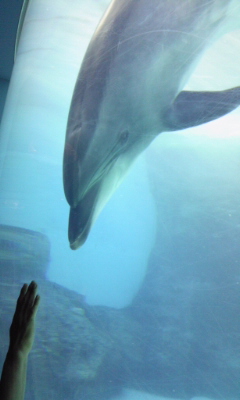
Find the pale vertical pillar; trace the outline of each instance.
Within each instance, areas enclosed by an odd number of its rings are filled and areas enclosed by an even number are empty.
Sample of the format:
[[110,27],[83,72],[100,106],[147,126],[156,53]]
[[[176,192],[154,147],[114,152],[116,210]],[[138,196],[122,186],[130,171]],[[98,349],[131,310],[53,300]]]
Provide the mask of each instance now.
[[[69,249],[67,231],[69,208],[64,196],[62,182],[62,160],[68,111],[77,74],[88,43],[101,16],[110,1],[86,0],[32,0],[29,6],[24,23],[2,123],[0,150],[0,215],[0,223],[31,229],[46,234],[51,242],[51,259],[49,271],[49,278],[86,294],[88,300],[97,303],[123,305],[130,301],[142,280],[154,237],[154,223],[152,199],[150,195],[143,160],[138,173],[145,176],[141,182],[141,193],[130,190],[138,180],[136,171],[128,179],[132,179],[116,196],[99,219],[83,248],[75,252]],[[142,216],[135,214],[137,207],[131,207],[132,202],[136,204],[134,197],[140,197],[149,204],[149,221],[146,217],[146,209]],[[135,221],[139,221],[142,217],[146,219],[147,224],[136,234]],[[104,241],[102,233],[104,229],[111,233]],[[112,225],[113,218],[118,227],[119,235]]]

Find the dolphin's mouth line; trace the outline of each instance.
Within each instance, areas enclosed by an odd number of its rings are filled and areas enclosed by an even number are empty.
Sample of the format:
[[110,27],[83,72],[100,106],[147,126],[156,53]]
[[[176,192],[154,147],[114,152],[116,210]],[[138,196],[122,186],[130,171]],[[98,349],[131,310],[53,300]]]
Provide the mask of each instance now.
[[[110,151],[109,152],[105,159],[106,160],[108,161],[104,161],[106,162],[101,164],[101,168],[98,168],[90,181],[90,185],[86,188],[81,198],[78,203],[81,203],[79,202],[83,200],[86,195],[99,181],[103,179],[104,175],[106,175],[109,171],[112,165],[112,163],[117,161],[118,157],[120,156],[120,152],[115,150],[115,147],[118,145],[115,145],[113,149]],[[112,154],[112,152],[115,152],[115,154],[111,156],[109,160],[108,159],[108,156]]]
[[118,156],[114,155],[116,156],[111,157],[111,159],[106,163],[101,170],[101,171],[96,177],[93,181],[90,188],[95,185],[98,181],[102,179],[105,174],[107,174],[110,168],[112,163],[114,162],[112,161],[117,161],[118,157]]
[[[132,36],[127,38],[124,40],[120,41],[116,47],[134,39],[149,35],[155,34],[158,33],[176,34],[185,34],[186,36],[190,36],[196,38],[198,38],[198,35],[193,33],[194,32],[189,32],[180,30],[172,29],[158,29],[154,30],[151,30],[133,35]],[[207,39],[205,39],[205,42],[207,42]]]

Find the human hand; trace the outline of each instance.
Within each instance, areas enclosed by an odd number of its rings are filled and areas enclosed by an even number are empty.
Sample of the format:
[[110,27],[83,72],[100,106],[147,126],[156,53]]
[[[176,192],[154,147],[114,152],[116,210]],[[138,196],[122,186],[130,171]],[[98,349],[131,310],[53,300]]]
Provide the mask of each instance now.
[[10,339],[9,352],[20,352],[27,356],[32,348],[34,338],[35,326],[35,317],[39,306],[40,296],[36,295],[37,289],[37,285],[33,280],[30,285],[24,284],[20,292],[17,302],[15,311],[10,329]]

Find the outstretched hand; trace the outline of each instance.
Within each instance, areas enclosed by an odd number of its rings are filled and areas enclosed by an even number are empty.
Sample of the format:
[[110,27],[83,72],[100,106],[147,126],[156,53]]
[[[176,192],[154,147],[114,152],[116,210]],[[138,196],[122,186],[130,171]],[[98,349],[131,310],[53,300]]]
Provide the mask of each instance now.
[[40,295],[36,295],[37,289],[37,285],[33,280],[30,285],[24,284],[20,292],[12,322],[10,329],[10,339],[9,352],[20,352],[24,354],[24,355],[28,355],[31,349],[33,344],[35,327],[34,328],[35,321],[35,317],[37,312],[40,299]]

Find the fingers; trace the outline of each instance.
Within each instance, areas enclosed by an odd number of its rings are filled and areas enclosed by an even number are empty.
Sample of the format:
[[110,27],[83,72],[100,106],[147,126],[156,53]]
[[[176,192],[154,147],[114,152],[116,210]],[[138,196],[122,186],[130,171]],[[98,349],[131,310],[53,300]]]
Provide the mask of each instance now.
[[36,295],[37,291],[37,284],[33,281],[29,284],[31,285],[24,284],[20,292],[20,294],[17,302],[16,311],[20,318],[22,317],[27,319],[31,317],[31,316],[35,316],[37,311],[40,299],[40,296]]
[[35,317],[37,312],[40,301],[40,297],[38,294],[35,298],[32,308],[32,316]]
[[23,309],[24,307],[24,312],[27,318],[31,317],[33,313],[34,309],[35,302],[36,298],[37,288],[37,284],[33,281],[32,281],[29,286],[24,298],[24,302]]
[[28,287],[28,288],[23,299],[24,304],[29,307],[29,306],[31,307],[33,305],[35,297],[36,297],[37,287],[37,285],[33,280]]
[[19,299],[20,299],[25,295],[28,288],[28,285],[25,283],[22,288],[20,292]]
[[26,283],[22,286],[17,302],[16,309],[20,308],[24,298],[28,289],[28,285]]

